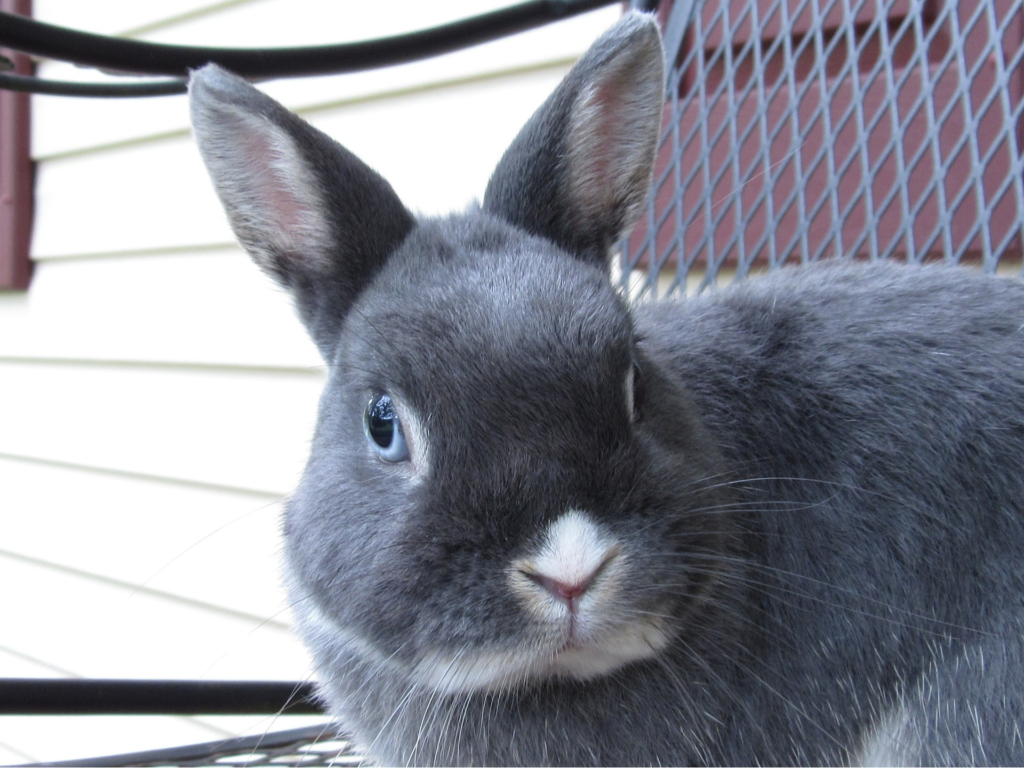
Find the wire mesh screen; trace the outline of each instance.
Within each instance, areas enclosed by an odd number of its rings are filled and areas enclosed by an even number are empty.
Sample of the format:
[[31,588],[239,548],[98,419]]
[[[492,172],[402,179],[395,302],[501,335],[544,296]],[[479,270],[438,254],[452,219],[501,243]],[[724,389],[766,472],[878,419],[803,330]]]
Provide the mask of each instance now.
[[668,95],[651,205],[625,248],[624,269],[639,294],[704,289],[727,272],[741,277],[753,270],[835,256],[980,262],[987,271],[1020,265],[1024,228],[1024,5],[1018,0],[751,0],[678,0],[662,12],[669,63]]

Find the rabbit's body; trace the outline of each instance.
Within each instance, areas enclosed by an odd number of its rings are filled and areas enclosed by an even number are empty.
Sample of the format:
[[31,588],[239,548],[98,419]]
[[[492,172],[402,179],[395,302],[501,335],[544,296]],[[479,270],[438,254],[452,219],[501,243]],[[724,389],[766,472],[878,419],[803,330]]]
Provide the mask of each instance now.
[[735,656],[737,688],[721,685],[717,694],[735,718],[726,750],[711,757],[715,763],[874,761],[878,764],[1018,763],[1024,754],[1019,725],[1024,717],[1024,464],[1024,287],[1017,281],[982,276],[964,268],[879,265],[830,264],[780,272],[700,298],[638,306],[636,316],[652,355],[687,392],[737,484],[734,511],[744,542],[739,572],[748,592],[734,593],[747,630]]
[[[788,270],[698,298],[642,304],[633,312],[648,377],[645,422],[664,445],[678,441],[703,470],[679,468],[680,478],[631,478],[632,486],[686,487],[709,508],[683,515],[679,524],[729,533],[717,542],[718,572],[672,643],[650,659],[585,682],[556,676],[519,689],[440,695],[439,686],[320,614],[308,596],[309,578],[296,578],[295,604],[342,722],[362,729],[363,739],[390,763],[591,764],[1015,763],[1022,756],[1018,724],[1024,711],[1024,472],[1024,421],[1020,407],[1024,375],[1024,285],[955,268],[833,264]],[[667,534],[636,553],[653,573],[676,557]],[[311,544],[292,537],[293,562],[304,568]],[[439,536],[455,522],[443,518],[437,532],[417,527],[418,534]],[[354,535],[349,526],[334,535],[340,548]],[[315,447],[312,472],[329,451]],[[614,505],[621,499],[604,487],[597,492]],[[419,539],[408,546],[420,553],[430,543]],[[337,600],[351,601],[351,591],[340,588]],[[491,352],[478,350],[487,368]]]
[[962,269],[843,264],[788,269],[698,298],[629,306],[608,281],[606,255],[645,199],[661,109],[661,50],[652,21],[631,14],[592,48],[522,132],[496,170],[480,208],[447,219],[416,221],[383,180],[349,153],[249,86],[212,67],[193,77],[193,116],[200,148],[238,236],[259,264],[289,289],[330,370],[307,470],[287,509],[285,533],[291,597],[327,701],[364,750],[386,763],[663,763],[1024,762],[1018,723],[1024,711],[1024,556],[1024,285]]

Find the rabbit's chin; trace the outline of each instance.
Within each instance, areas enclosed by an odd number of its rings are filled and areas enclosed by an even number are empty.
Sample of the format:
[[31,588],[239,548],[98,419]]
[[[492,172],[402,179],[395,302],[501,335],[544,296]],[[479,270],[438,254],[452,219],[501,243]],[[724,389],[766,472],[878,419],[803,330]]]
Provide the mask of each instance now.
[[423,685],[442,694],[454,694],[517,688],[527,683],[551,678],[592,679],[612,672],[628,664],[654,657],[670,640],[660,622],[648,621],[627,627],[595,643],[567,646],[555,651],[537,650],[498,650],[469,652],[462,654],[438,653],[420,662],[415,669],[415,675]]
[[661,615],[653,615],[612,628],[586,639],[576,635],[567,621],[562,632],[548,633],[546,639],[532,642],[526,638],[516,647],[431,651],[410,665],[384,653],[370,642],[334,621],[311,601],[302,601],[296,604],[296,617],[308,644],[319,651],[321,658],[332,658],[336,664],[347,657],[357,664],[383,672],[387,670],[423,689],[446,695],[513,689],[529,683],[555,678],[587,680],[608,674],[628,664],[653,658],[670,643],[671,634]]

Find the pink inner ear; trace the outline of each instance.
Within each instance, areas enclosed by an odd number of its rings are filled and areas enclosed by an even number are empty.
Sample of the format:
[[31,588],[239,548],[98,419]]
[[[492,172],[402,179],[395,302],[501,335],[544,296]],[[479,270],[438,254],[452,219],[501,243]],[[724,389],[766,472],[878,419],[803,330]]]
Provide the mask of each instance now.
[[636,86],[631,78],[620,73],[614,73],[590,87],[574,110],[571,142],[572,194],[579,214],[586,219],[616,214],[631,191],[634,170],[641,159],[645,142],[642,130],[639,135],[633,135],[639,130],[637,100],[630,90]]
[[623,128],[622,111],[622,94],[618,84],[613,80],[596,87],[588,100],[588,108],[595,111],[594,119],[591,123],[591,146],[586,158],[589,167],[588,174],[596,183],[595,192],[601,191],[603,199],[601,203],[609,203],[612,195],[610,176],[614,173],[614,163],[621,149],[621,138],[618,134]]
[[284,139],[271,131],[249,130],[241,133],[242,151],[247,160],[246,171],[255,209],[264,220],[258,224],[284,253],[308,251],[317,213],[311,206],[310,196],[301,193],[303,183],[310,183],[305,178],[306,172],[291,146],[283,146]]

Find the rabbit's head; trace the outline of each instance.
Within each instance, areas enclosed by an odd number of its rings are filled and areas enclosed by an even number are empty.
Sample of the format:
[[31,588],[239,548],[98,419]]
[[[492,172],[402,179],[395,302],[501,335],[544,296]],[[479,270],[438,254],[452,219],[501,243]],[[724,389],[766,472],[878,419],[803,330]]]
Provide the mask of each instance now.
[[663,53],[656,25],[647,15],[629,14],[590,49],[519,134],[496,168],[480,206],[449,218],[420,220],[408,212],[386,181],[342,147],[243,81],[211,65],[193,75],[191,88],[193,120],[200,149],[238,238],[258,264],[290,292],[329,370],[308,467],[288,507],[284,531],[296,609],[336,704],[356,729],[384,687],[408,697],[413,690],[432,696],[521,688],[542,681],[587,681],[656,656],[672,641],[700,600],[723,529],[718,518],[700,513],[709,507],[715,456],[682,394],[645,355],[625,301],[609,280],[609,251],[631,226],[647,197],[662,111]]

